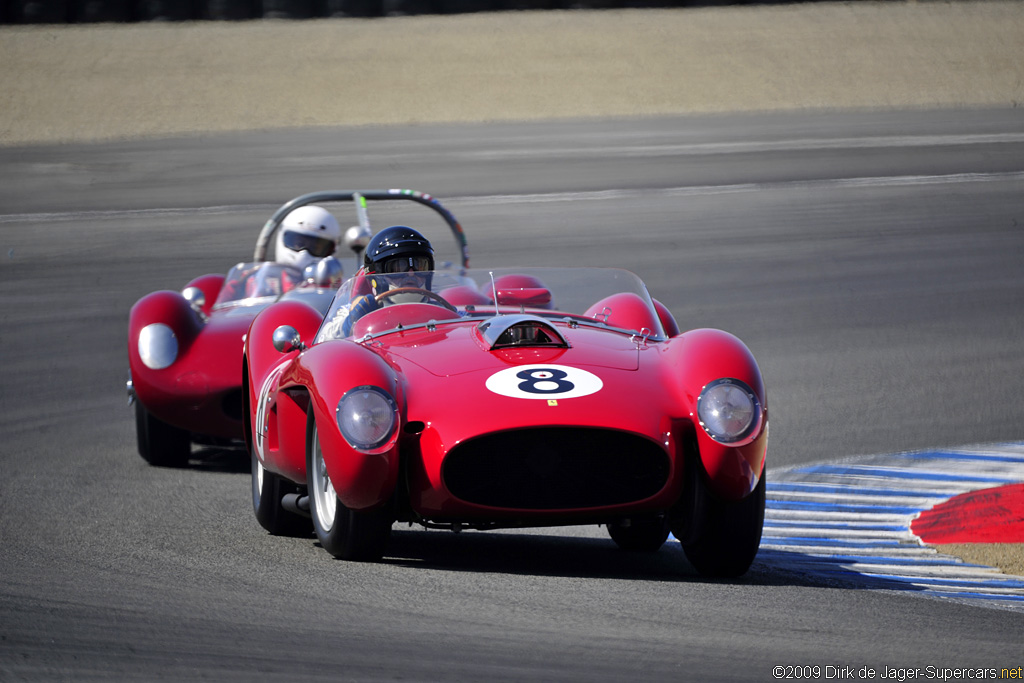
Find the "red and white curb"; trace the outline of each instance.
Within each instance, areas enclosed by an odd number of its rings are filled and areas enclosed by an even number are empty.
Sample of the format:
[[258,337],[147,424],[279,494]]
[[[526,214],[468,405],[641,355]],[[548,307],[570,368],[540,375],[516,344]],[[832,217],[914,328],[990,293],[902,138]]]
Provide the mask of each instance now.
[[995,568],[969,563],[928,546],[911,529],[914,520],[934,507],[964,493],[1024,482],[1024,442],[958,449],[913,452],[853,458],[841,461],[769,470],[764,531],[756,562],[834,583],[847,583],[865,588],[913,592],[930,597],[988,605],[1024,612],[1024,577],[1005,575]]

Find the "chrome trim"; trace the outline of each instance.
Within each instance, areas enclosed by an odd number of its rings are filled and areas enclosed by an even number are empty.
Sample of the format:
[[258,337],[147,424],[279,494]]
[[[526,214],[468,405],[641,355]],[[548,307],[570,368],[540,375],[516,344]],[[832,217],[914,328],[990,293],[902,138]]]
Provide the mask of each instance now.
[[[527,314],[520,314],[516,315],[500,315],[486,319],[477,325],[477,329],[487,346],[492,350],[499,346],[500,337],[513,328],[522,325],[532,325],[539,326],[559,341],[554,344],[544,344],[544,346],[559,346],[568,348],[569,344],[562,335],[550,321],[538,316]],[[534,344],[526,343],[522,346],[534,346]],[[502,347],[511,345],[501,344]]]
[[[708,436],[717,442],[734,446],[743,445],[743,443],[759,435],[764,421],[765,412],[757,395],[745,382],[734,378],[720,378],[709,383],[702,388],[697,400],[696,413],[697,421]],[[724,384],[731,385],[739,389],[747,395],[752,404],[753,414],[749,425],[736,437],[729,439],[724,438],[711,432],[701,418],[701,405],[710,390]]]
[[168,325],[161,323],[151,323],[140,330],[137,344],[140,358],[147,367],[154,370],[161,370],[170,366],[177,358],[179,346],[175,333]]
[[281,353],[287,353],[296,350],[305,350],[305,347],[298,332],[294,327],[287,325],[281,325],[274,330],[272,337],[272,342],[275,349]]

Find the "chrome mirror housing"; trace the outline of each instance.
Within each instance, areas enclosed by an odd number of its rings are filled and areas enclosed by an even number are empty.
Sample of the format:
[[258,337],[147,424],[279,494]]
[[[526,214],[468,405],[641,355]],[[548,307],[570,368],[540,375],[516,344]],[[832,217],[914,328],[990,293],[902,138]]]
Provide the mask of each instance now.
[[357,254],[361,253],[367,246],[372,236],[371,229],[367,226],[356,225],[351,227],[345,232],[343,240],[347,247]]
[[275,329],[273,333],[273,345],[275,349],[281,353],[287,353],[294,350],[304,350],[305,347],[297,330],[291,326],[287,325],[282,325]]
[[332,256],[328,256],[309,266],[307,266],[304,272],[304,279],[317,287],[326,288],[335,288],[340,286],[343,276],[343,268],[341,262],[336,258]]
[[182,295],[189,304],[192,309],[198,312],[201,312],[206,303],[206,298],[204,292],[198,287],[191,286],[186,288],[182,291]]

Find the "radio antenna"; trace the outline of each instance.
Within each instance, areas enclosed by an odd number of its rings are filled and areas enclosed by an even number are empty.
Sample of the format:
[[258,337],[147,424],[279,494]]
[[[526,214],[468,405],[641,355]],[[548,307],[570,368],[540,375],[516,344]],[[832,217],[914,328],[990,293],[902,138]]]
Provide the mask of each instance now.
[[495,314],[496,316],[500,315],[499,305],[498,298],[498,293],[496,287],[495,279],[493,273],[493,271],[489,271],[490,279],[491,279],[492,289],[495,307]]

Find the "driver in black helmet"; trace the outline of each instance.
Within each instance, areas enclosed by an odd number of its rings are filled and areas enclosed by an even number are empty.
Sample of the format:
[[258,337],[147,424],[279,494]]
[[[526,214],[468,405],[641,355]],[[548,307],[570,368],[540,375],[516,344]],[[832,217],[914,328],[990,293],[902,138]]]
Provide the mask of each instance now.
[[[414,292],[398,294],[378,302],[377,297],[385,291],[402,288],[425,289],[429,290],[434,267],[433,250],[428,240],[416,230],[406,226],[392,226],[382,230],[372,237],[364,252],[364,261],[362,271],[371,287],[371,293],[358,298],[352,304],[342,329],[345,337],[351,333],[352,326],[359,318],[387,303],[406,303],[427,301],[422,295]],[[373,277],[381,274],[388,277]]]

